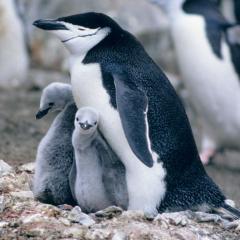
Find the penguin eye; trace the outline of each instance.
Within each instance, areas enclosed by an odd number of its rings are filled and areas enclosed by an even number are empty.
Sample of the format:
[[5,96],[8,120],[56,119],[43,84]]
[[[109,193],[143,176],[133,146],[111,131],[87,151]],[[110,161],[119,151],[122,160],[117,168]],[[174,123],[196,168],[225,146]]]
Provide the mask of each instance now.
[[48,105],[50,106],[48,107],[51,107],[55,104],[52,102],[51,101]]
[[95,123],[94,121],[94,125],[97,125],[97,120]]
[[79,121],[79,118],[77,116],[76,121]]

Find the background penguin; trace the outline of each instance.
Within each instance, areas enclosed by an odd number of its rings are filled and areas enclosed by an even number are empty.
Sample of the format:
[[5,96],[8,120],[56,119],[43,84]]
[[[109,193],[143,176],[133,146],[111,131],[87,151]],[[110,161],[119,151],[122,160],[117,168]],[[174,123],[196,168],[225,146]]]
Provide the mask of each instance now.
[[73,205],[75,202],[72,196],[69,184],[68,177],[73,161],[73,149],[71,141],[72,134],[74,127],[74,120],[77,109],[73,101],[71,86],[72,85],[60,83],[52,83],[43,90],[40,103],[40,109],[36,116],[37,119],[41,118],[46,115],[50,111],[61,111],[54,120],[47,133],[41,141],[38,147],[33,185],[33,191],[35,198],[42,202],[56,205],[67,204]]
[[72,139],[75,155],[75,160],[69,176],[72,193],[80,207],[86,212],[95,212],[111,205],[116,205],[124,207],[126,210],[128,197],[125,176],[125,169],[122,163],[117,158],[98,131],[97,129],[99,120],[99,115],[95,109],[87,107],[78,110],[75,119],[75,129],[73,133]]
[[227,148],[240,150],[240,57],[240,27],[227,21],[220,12],[217,5],[208,0],[174,0],[165,2],[158,1],[167,11],[170,21],[170,26],[175,46],[182,78],[189,93],[190,99],[199,116],[202,126],[203,133],[201,158],[204,163],[208,163],[209,159],[213,157],[218,149]]
[[85,106],[93,107],[99,111],[101,120],[99,127],[109,144],[126,167],[126,176],[129,198],[129,209],[144,210],[148,215],[156,214],[157,210],[186,209],[204,205],[211,207],[217,207],[225,206],[225,197],[218,188],[207,175],[201,163],[186,114],[183,106],[167,78],[147,54],[142,46],[131,34],[124,30],[114,21],[109,17],[103,14],[91,12],[52,20],[37,20],[34,25],[45,30],[51,31],[57,35],[72,54],[70,71],[74,97],[78,107]]
[[0,50],[0,86],[7,88],[19,86],[22,84],[26,77],[27,72],[28,68],[28,57],[25,45],[24,38],[24,33],[22,25],[20,20],[16,12],[16,8],[13,0],[0,0]]
[[238,0],[234,0],[234,10],[237,21],[240,23],[240,1]]
[[221,6],[221,8],[225,17],[229,20],[234,22],[235,21],[240,22],[240,1],[238,0],[223,0],[219,1],[219,6]]

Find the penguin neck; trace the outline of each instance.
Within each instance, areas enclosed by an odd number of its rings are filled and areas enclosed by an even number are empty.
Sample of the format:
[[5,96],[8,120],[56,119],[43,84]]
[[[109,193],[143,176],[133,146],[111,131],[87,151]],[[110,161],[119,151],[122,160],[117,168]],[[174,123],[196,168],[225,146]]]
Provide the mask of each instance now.
[[78,128],[74,130],[74,144],[76,148],[77,146],[77,149],[82,151],[86,149],[92,145],[92,143],[97,136],[97,130],[91,133],[87,134],[82,134],[79,128]]
[[69,58],[69,68],[71,69],[73,65],[77,62],[79,62],[81,64],[83,61],[87,53],[83,53],[85,54],[80,55],[82,54],[71,54]]

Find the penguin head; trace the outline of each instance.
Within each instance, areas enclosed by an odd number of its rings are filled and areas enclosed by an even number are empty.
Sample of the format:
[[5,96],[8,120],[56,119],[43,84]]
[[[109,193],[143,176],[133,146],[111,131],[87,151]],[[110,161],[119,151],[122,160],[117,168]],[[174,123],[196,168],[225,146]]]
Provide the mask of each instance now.
[[55,82],[50,84],[46,87],[43,90],[40,101],[40,106],[39,110],[36,115],[36,119],[40,119],[45,116],[48,112],[59,111],[63,110],[68,103],[72,101],[73,101],[72,90],[71,85],[62,83]]
[[[203,3],[203,0],[151,0],[151,2],[155,4],[161,6],[159,7],[167,13],[173,13],[174,15],[174,12],[180,9],[183,9],[184,4],[195,3]],[[204,2],[210,2],[208,3],[219,5],[220,0],[204,0]]]
[[109,17],[101,13],[90,12],[86,13],[63,17],[53,20],[45,20],[41,19],[34,22],[33,25],[41,29],[45,30],[50,31],[56,35],[73,55],[83,55],[87,53],[91,49],[99,43],[113,32],[117,30],[121,29],[119,25]]
[[88,107],[82,107],[84,108],[80,108],[76,113],[75,118],[75,129],[77,129],[81,132],[80,133],[85,135],[87,134],[91,134],[95,132],[97,128],[99,119],[99,114],[94,108]]

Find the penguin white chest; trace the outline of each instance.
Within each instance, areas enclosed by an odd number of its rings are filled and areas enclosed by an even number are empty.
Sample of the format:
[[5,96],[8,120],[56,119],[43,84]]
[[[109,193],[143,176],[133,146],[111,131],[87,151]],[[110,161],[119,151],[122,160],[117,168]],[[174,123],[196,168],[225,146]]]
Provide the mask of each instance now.
[[166,191],[165,181],[164,180],[166,172],[161,163],[155,163],[153,167],[149,168],[142,163],[136,156],[131,149],[129,145],[123,130],[121,120],[118,111],[111,106],[110,101],[110,97],[103,85],[101,70],[99,64],[82,64],[82,58],[73,60],[71,67],[71,79],[73,90],[74,99],[78,108],[85,106],[89,106],[98,110],[100,114],[100,118],[99,127],[107,141],[126,167],[126,176],[129,198],[129,205],[128,209],[143,210],[147,212],[155,213],[157,208],[164,196]]
[[240,126],[239,123],[240,115],[236,113],[240,112],[240,89],[239,80],[232,63],[229,48],[223,37],[221,47],[222,58],[220,58],[214,53],[208,38],[206,30],[206,23],[203,17],[196,15],[191,15],[180,13],[171,21],[171,29],[176,49],[183,80],[189,91],[190,98],[195,108],[204,121],[206,129],[213,137],[220,140],[222,138],[227,139],[227,141],[236,141],[239,137]]
[[[102,131],[107,139],[112,144],[111,140],[114,139],[117,145],[126,145],[126,149],[128,147],[128,143],[124,134],[119,114],[110,104],[110,97],[107,92],[103,85],[102,80],[102,76],[100,66],[99,64],[82,64],[81,59],[76,59],[71,68],[71,81],[73,90],[73,94],[76,104],[78,108],[89,106],[94,108],[99,111],[100,117],[100,121],[99,126]],[[114,142],[112,148],[115,145]]]

